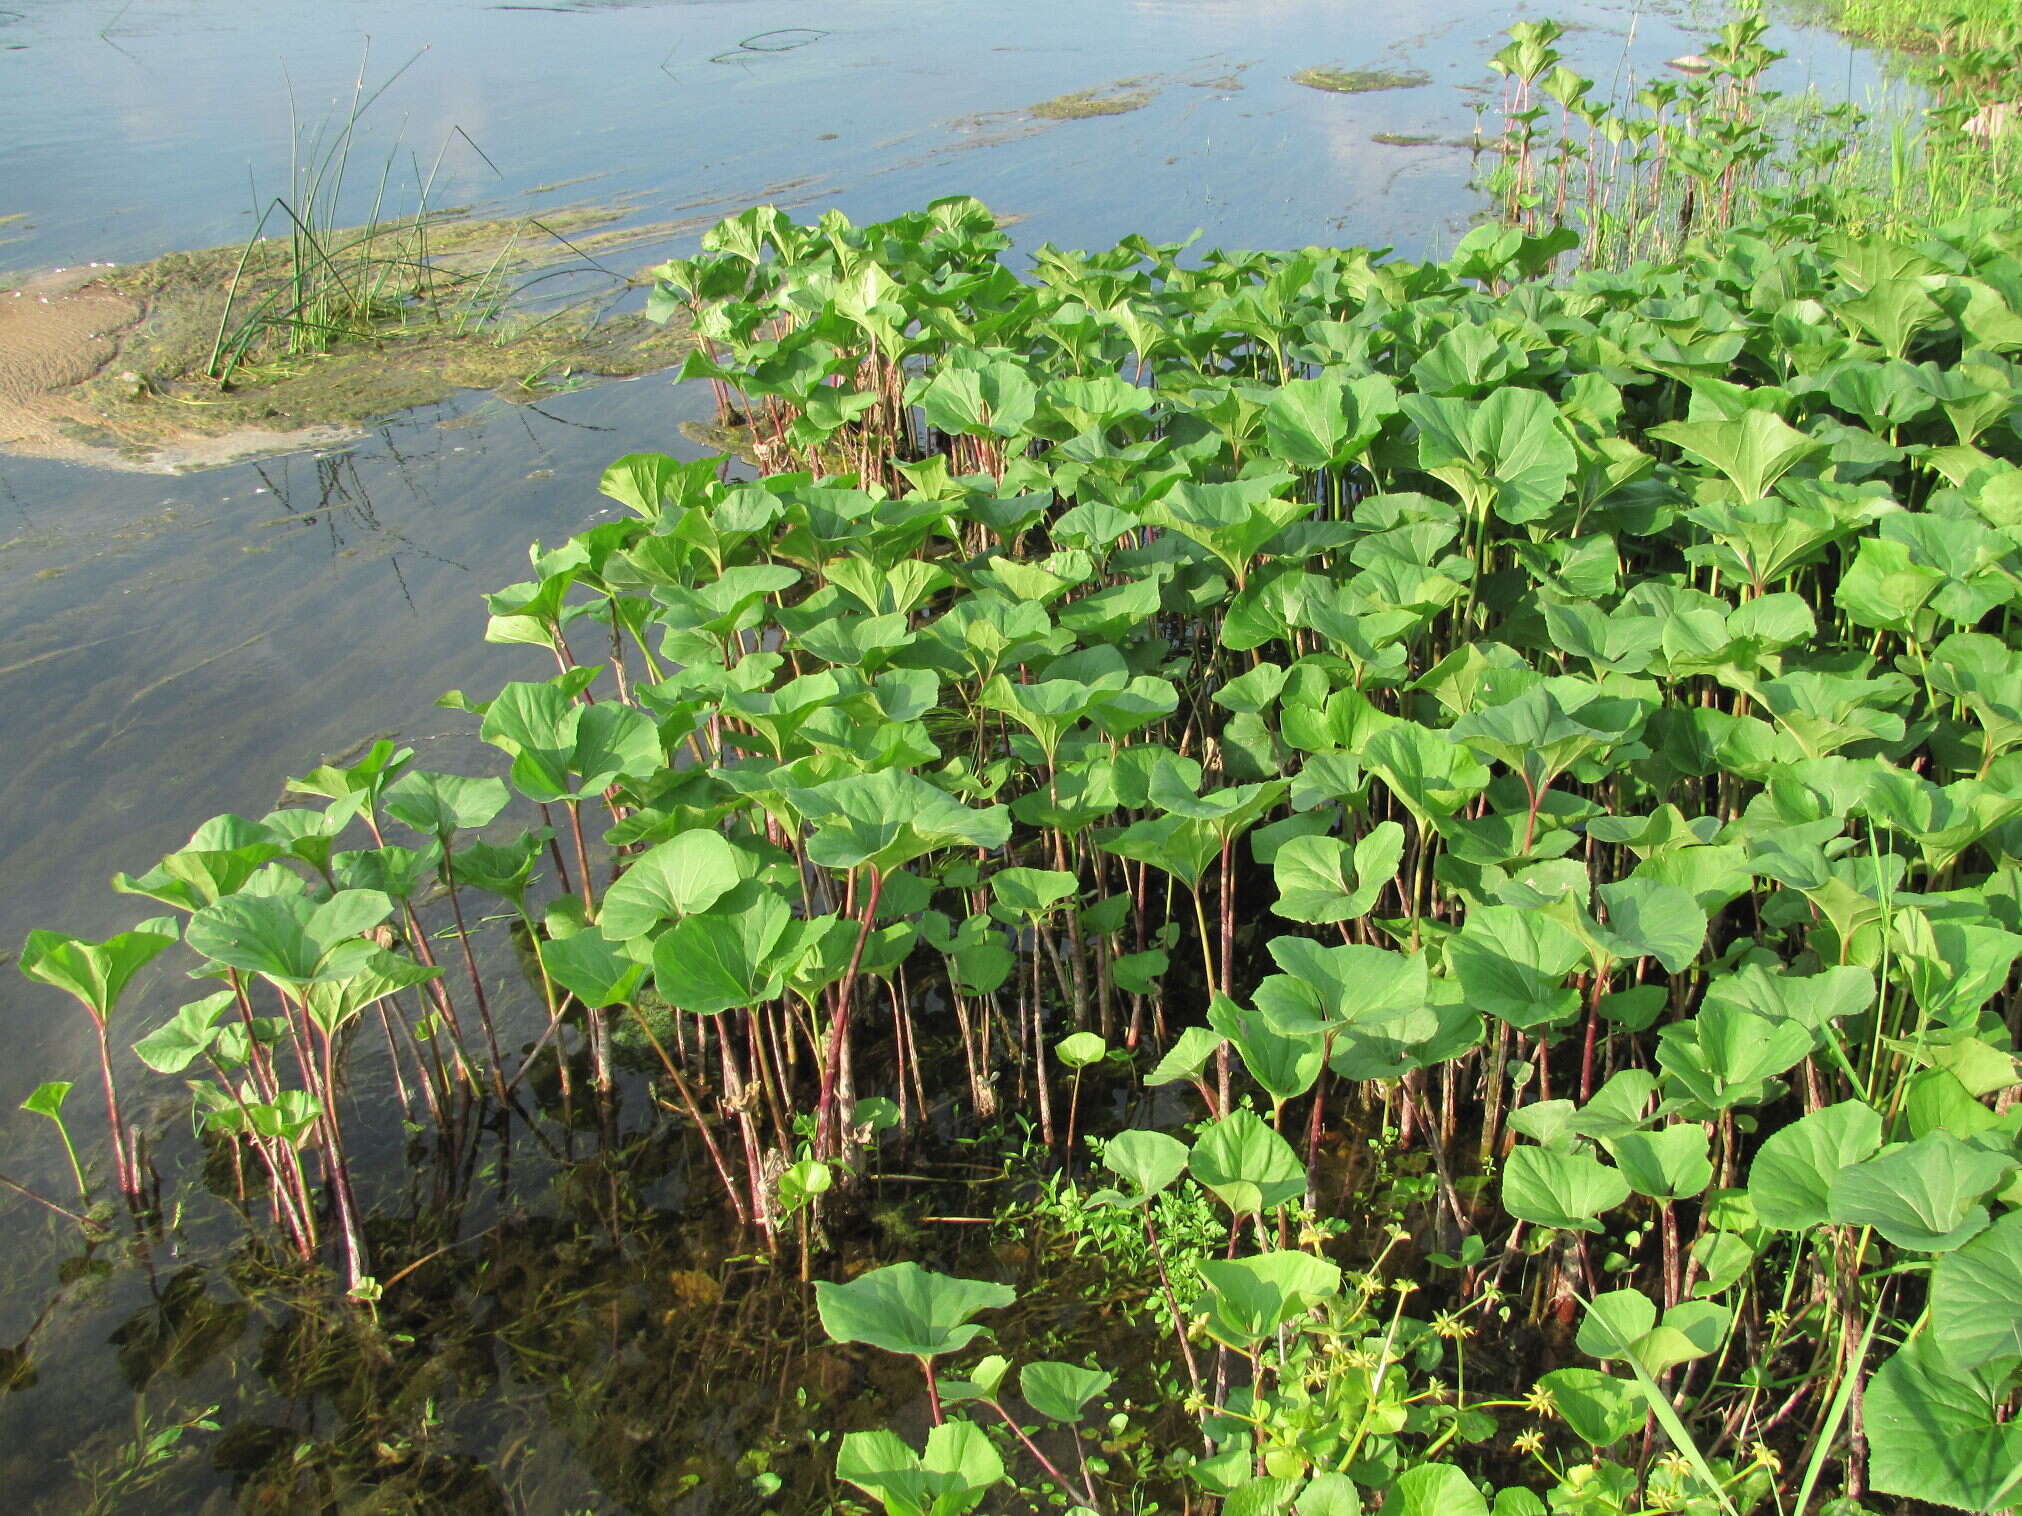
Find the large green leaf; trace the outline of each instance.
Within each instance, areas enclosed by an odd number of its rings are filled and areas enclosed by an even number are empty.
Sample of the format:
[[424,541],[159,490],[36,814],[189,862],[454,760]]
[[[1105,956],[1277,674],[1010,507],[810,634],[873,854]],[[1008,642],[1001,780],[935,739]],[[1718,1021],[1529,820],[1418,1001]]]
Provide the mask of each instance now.
[[1308,379],[1293,379],[1274,391],[1264,410],[1264,427],[1274,455],[1297,468],[1310,470],[1343,467],[1363,451],[1380,431],[1384,418],[1398,409],[1395,387],[1379,374],[1352,379],[1334,371]]
[[411,770],[384,791],[382,802],[389,815],[413,830],[440,839],[459,829],[475,829],[489,824],[507,804],[510,794],[503,780]]
[[1756,1104],[1771,1099],[1780,1087],[1772,1080],[1802,1060],[1813,1048],[1813,1034],[1804,1026],[1790,1022],[1775,1022],[1735,1005],[1707,1005],[1691,1020],[1666,1026],[1660,1031],[1657,1059],[1667,1078],[1703,1110],[1712,1113],[1735,1105]]
[[233,895],[217,902],[192,916],[185,937],[191,948],[220,964],[259,974],[285,986],[297,987],[323,977],[342,977],[357,961],[378,949],[359,935],[382,922],[393,910],[391,899],[375,890],[344,890],[318,905],[303,895]]
[[1866,1387],[1863,1410],[1871,1481],[1878,1491],[1925,1503],[1982,1512],[2004,1509],[2022,1494],[2022,1422],[2000,1420],[2012,1374],[2005,1379],[1953,1364],[1934,1339],[1922,1335],[1885,1362]]
[[1279,896],[1272,909],[1289,920],[1313,924],[1331,924],[1365,915],[1375,904],[1382,889],[1395,875],[1404,844],[1403,828],[1394,822],[1383,822],[1352,846],[1336,837],[1320,835],[1295,837],[1279,847],[1271,864]]
[[1709,1138],[1706,1129],[1696,1122],[1681,1122],[1653,1131],[1631,1131],[1614,1136],[1605,1143],[1626,1180],[1637,1193],[1662,1200],[1678,1200],[1701,1194],[1713,1181],[1713,1168],[1708,1156]]
[[1719,470],[1734,486],[1745,504],[1764,498],[1777,480],[1802,460],[1826,448],[1825,442],[1796,430],[1772,412],[1750,408],[1733,417],[1664,423],[1650,429],[1650,436],[1673,443],[1689,455]]
[[1422,1463],[1404,1470],[1390,1487],[1380,1508],[1379,1516],[1489,1516],[1489,1506],[1485,1497],[1462,1469],[1449,1464]]
[[1041,1415],[1052,1421],[1070,1423],[1081,1421],[1086,1403],[1104,1392],[1114,1380],[1108,1372],[1057,1361],[1032,1361],[1021,1366],[1019,1374],[1020,1393],[1027,1403]]
[[973,1509],[1005,1475],[1001,1457],[979,1426],[960,1419],[951,1419],[929,1431],[924,1457],[913,1452],[898,1435],[884,1428],[846,1433],[836,1459],[836,1476],[866,1492],[883,1506],[888,1516],[958,1516]]
[[156,918],[98,943],[50,931],[30,931],[17,959],[19,970],[28,978],[61,989],[76,997],[99,1021],[108,1018],[125,989],[137,973],[177,939],[175,923],[167,918]]
[[1550,1393],[1557,1410],[1575,1434],[1595,1448],[1609,1447],[1643,1425],[1648,1411],[1636,1383],[1581,1366],[1552,1370],[1539,1378],[1539,1386]]
[[782,949],[794,920],[786,901],[768,892],[757,892],[728,909],[686,915],[655,937],[652,956],[656,990],[671,1006],[695,1014],[712,1014],[752,1006],[777,997],[784,989],[789,957]]
[[1252,1111],[1238,1110],[1212,1124],[1196,1139],[1187,1162],[1193,1177],[1238,1215],[1265,1212],[1303,1195],[1306,1184],[1306,1170],[1288,1142]]
[[1880,1145],[1882,1122],[1879,1114],[1859,1100],[1849,1100],[1809,1114],[1771,1134],[1757,1151],[1749,1170],[1748,1193],[1760,1223],[1779,1231],[1807,1231],[1824,1223],[1829,1217],[1829,1197],[1834,1182],[1842,1171],[1871,1157]]
[[1965,1143],[1947,1131],[1940,1130],[1839,1171],[1829,1191],[1829,1218],[1847,1225],[1872,1226],[1896,1246],[1927,1252],[1945,1252],[1960,1246],[1987,1225],[1988,1212],[1978,1201],[2017,1165],[2014,1158]]
[[1286,1250],[1233,1259],[1210,1259],[1199,1266],[1205,1286],[1206,1329],[1216,1340],[1246,1352],[1320,1301],[1337,1293],[1341,1282],[1339,1265],[1308,1253]]
[[1419,465],[1454,488],[1471,513],[1479,517],[1492,509],[1503,521],[1519,525],[1548,517],[1563,500],[1578,459],[1556,407],[1543,392],[1505,385],[1481,401],[1407,394],[1400,406],[1417,428]]
[[208,1051],[217,1039],[221,1019],[236,1007],[237,996],[232,990],[224,990],[184,1005],[172,1019],[133,1044],[135,1053],[149,1068],[164,1074],[180,1074]]
[[1589,1304],[1577,1336],[1577,1345],[1586,1353],[1603,1360],[1632,1360],[1654,1379],[1675,1365],[1717,1352],[1732,1322],[1732,1310],[1707,1300],[1686,1301],[1668,1310],[1659,1324],[1656,1305],[1639,1290],[1623,1289],[1597,1295]]
[[741,875],[738,849],[713,829],[685,832],[633,858],[620,878],[606,891],[598,919],[610,939],[621,941],[648,933],[663,920],[684,917],[709,908],[738,884]]
[[865,1343],[893,1353],[929,1358],[961,1349],[986,1329],[968,1319],[979,1311],[1009,1306],[1017,1297],[1010,1286],[933,1273],[909,1261],[870,1270],[848,1283],[818,1282],[815,1286],[819,1318],[830,1339],[839,1343]]
[[885,874],[932,850],[957,845],[988,849],[1002,845],[1009,836],[1011,816],[1002,804],[974,810],[914,774],[890,769],[851,776],[808,788],[789,788],[788,799],[818,828],[806,847],[809,858],[827,867],[845,869],[865,865]]
[[1447,960],[1473,1006],[1525,1031],[1568,1021],[1579,1009],[1578,993],[1562,984],[1565,975],[1588,958],[1586,946],[1553,916],[1513,906],[1494,905],[1471,910],[1461,932],[1447,943]]
[[542,963],[553,980],[593,1010],[630,1001],[649,967],[626,952],[623,944],[608,937],[599,924],[564,937],[542,940],[539,950]]
[[1599,1217],[1628,1199],[1631,1187],[1620,1173],[1584,1152],[1519,1146],[1509,1154],[1503,1176],[1503,1205],[1514,1216],[1538,1225],[1590,1232],[1602,1231]]
[[1167,1134],[1143,1128],[1128,1128],[1109,1140],[1103,1145],[1102,1160],[1107,1169],[1136,1186],[1141,1195],[1148,1196],[1166,1188],[1186,1170],[1188,1150],[1185,1144]]
[[2022,1360],[2022,1211],[2010,1211],[1963,1246],[1940,1257],[1933,1270],[1930,1295],[1933,1331],[1948,1360],[1960,1369],[1975,1369],[2001,1359]]

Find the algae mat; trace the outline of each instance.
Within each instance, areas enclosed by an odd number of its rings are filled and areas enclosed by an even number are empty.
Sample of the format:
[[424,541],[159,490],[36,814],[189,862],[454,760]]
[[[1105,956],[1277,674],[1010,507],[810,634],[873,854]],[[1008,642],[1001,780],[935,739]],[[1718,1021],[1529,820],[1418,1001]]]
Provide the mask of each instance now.
[[[628,314],[604,317],[583,309],[498,313],[481,322],[450,321],[410,308],[394,308],[370,336],[316,355],[279,356],[240,367],[224,385],[205,372],[229,301],[247,299],[241,247],[173,254],[130,268],[87,266],[31,276],[0,296],[0,451],[126,470],[176,472],[345,442],[371,421],[444,399],[457,390],[490,389],[509,399],[532,399],[561,383],[637,376],[671,366],[688,344],[685,334]],[[459,260],[500,258],[483,234],[500,223],[449,223]],[[517,269],[551,265],[554,260],[514,249],[508,255]]]

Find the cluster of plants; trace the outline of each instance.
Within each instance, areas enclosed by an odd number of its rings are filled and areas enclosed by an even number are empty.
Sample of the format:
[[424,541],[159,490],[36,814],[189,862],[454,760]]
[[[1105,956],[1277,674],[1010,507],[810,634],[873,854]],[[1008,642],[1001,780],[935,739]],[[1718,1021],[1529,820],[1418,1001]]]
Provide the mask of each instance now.
[[[1075,1361],[974,1355],[978,1313],[1011,1303],[1006,1287],[898,1265],[816,1287],[829,1334],[919,1360],[925,1451],[889,1430],[845,1439],[836,1471],[896,1515],[968,1511],[1004,1488],[1106,1511],[1183,1488],[1250,1512],[1798,1511],[1881,1496],[1995,1512],[2022,1498],[2022,1120],[2011,971],[2022,945],[2022,368],[2022,220],[1992,211],[1917,234],[1857,233],[1786,215],[1650,263],[1550,280],[1565,234],[1484,226],[1436,263],[1350,250],[1200,254],[1135,238],[1099,254],[1042,247],[1021,279],[986,208],[960,198],[873,227],[747,211],[660,272],[656,302],[698,333],[685,376],[708,380],[751,468],[635,453],[602,479],[625,513],[532,554],[530,577],[489,597],[488,640],[525,646],[554,673],[441,703],[475,716],[506,777],[431,773],[390,741],[290,782],[299,804],[213,822],[124,888],[171,911],[103,943],[37,932],[19,966],[80,1000],[98,1032],[115,1186],[145,1212],[159,1189],[117,1091],[111,1032],[127,985],[171,948],[214,986],[133,1044],[152,1070],[192,1078],[195,1121],[244,1202],[305,1262],[334,1254],[360,1302],[386,1295],[350,1153],[383,1112],[451,1132],[489,1117],[611,1125],[627,1059],[646,1057],[657,1106],[694,1133],[729,1213],[810,1277],[884,1138],[1016,1118],[1070,1166],[1097,1134],[1117,1273],[1137,1272],[1166,1402]],[[1380,1207],[1345,1152],[1373,1138],[1399,1174]],[[1154,1127],[1118,1129],[1120,1074],[1163,1095]]]
[[1797,12],[1809,19],[1815,15],[1844,32],[1915,52],[1954,55],[1978,49],[2012,49],[2017,40],[2016,13],[2002,0],[1935,0],[1931,3],[1912,4],[1907,0],[1818,0]]
[[1766,223],[1794,236],[1820,225],[1910,233],[1967,210],[2008,206],[2022,177],[2022,131],[2012,129],[2015,60],[2022,41],[2013,31],[1947,50],[1920,69],[1930,97],[1896,106],[1825,100],[1812,91],[1789,97],[1764,85],[1765,71],[1786,55],[1767,44],[1769,27],[1757,6],[1745,6],[1689,64],[1693,72],[1629,81],[1626,98],[1569,67],[1557,46],[1564,30],[1551,20],[1518,23],[1489,65],[1503,80],[1500,123],[1490,136],[1477,124],[1477,141],[1489,153],[1480,185],[1503,221],[1535,233],[1561,228],[1588,264],[1611,267],[1672,257],[1691,239],[1747,223]]

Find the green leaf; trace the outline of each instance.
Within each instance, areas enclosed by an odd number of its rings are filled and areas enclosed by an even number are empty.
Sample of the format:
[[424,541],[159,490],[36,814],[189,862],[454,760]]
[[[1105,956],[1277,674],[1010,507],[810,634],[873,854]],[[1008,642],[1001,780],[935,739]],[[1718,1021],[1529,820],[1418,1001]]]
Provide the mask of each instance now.
[[924,1458],[914,1453],[896,1434],[884,1429],[845,1434],[836,1457],[836,1477],[859,1487],[883,1505],[888,1516],[957,1516],[974,1508],[1005,1475],[1001,1458],[985,1434],[972,1423],[953,1418],[929,1431]]
[[1186,1170],[1188,1151],[1185,1144],[1167,1134],[1143,1128],[1129,1128],[1104,1143],[1101,1160],[1109,1170],[1135,1186],[1146,1197],[1165,1189]]
[[1760,1223],[1777,1231],[1803,1232],[1824,1224],[1829,1216],[1829,1194],[1840,1172],[1871,1157],[1881,1143],[1882,1117],[1861,1101],[1850,1100],[1809,1114],[1773,1133],[1764,1141],[1751,1163],[1747,1191]]
[[1690,456],[1719,470],[1734,486],[1745,504],[1764,498],[1777,480],[1802,460],[1826,448],[1825,442],[1796,430],[1770,411],[1750,408],[1731,418],[1663,423],[1649,429],[1649,436],[1673,443]]
[[97,1021],[107,1020],[132,978],[177,938],[175,924],[167,918],[157,918],[98,943],[42,929],[29,932],[16,961],[21,973],[32,980],[65,990],[82,1003]]
[[1106,1372],[1057,1361],[1033,1361],[1021,1366],[1019,1374],[1020,1393],[1027,1403],[1042,1416],[1054,1422],[1073,1423],[1082,1419],[1087,1402],[1106,1391],[1114,1378]]
[[1563,500],[1578,461],[1557,409],[1546,394],[1510,384],[1479,400],[1413,394],[1402,397],[1401,408],[1417,428],[1419,465],[1454,489],[1472,516],[1481,517],[1491,510],[1505,522],[1520,525],[1548,517]]
[[1633,1360],[1651,1377],[1659,1376],[1673,1366],[1717,1351],[1733,1319],[1731,1310],[1706,1300],[1685,1301],[1667,1312],[1660,1326],[1655,1305],[1638,1290],[1624,1289],[1597,1295],[1589,1304],[1576,1340],[1581,1350],[1601,1359]]
[[847,1283],[818,1282],[815,1287],[820,1321],[831,1340],[840,1343],[865,1343],[893,1353],[929,1358],[961,1349],[986,1329],[968,1319],[978,1311],[1011,1305],[1017,1297],[1015,1291],[1004,1285],[932,1273],[909,1261],[872,1270]]
[[1565,975],[1588,959],[1586,946],[1559,921],[1538,911],[1499,905],[1471,909],[1461,932],[1447,944],[1447,960],[1473,1007],[1502,1019],[1518,1030],[1527,1031],[1569,1020],[1579,1009],[1578,993],[1562,984]]
[[1805,1025],[1773,1021],[1737,1006],[1708,1004],[1691,1020],[1666,1026],[1660,1031],[1657,1061],[1667,1077],[1708,1113],[1737,1105],[1758,1104],[1772,1098],[1779,1088],[1773,1078],[1795,1065],[1812,1050],[1814,1035]]
[[540,959],[554,981],[593,1010],[630,1001],[648,967],[628,954],[621,943],[612,941],[598,925],[561,938],[544,939],[539,945]]
[[1623,960],[1652,956],[1671,974],[1683,973],[1696,958],[1705,941],[1708,919],[1690,892],[1675,885],[1637,877],[1601,885],[1597,892],[1607,911],[1607,934],[1611,948]]
[[1462,1470],[1451,1464],[1419,1464],[1400,1473],[1384,1499],[1378,1516],[1489,1516],[1489,1503]]
[[1266,1212],[1304,1194],[1307,1172],[1288,1142],[1252,1111],[1237,1110],[1210,1125],[1195,1141],[1187,1163],[1193,1177],[1238,1215]]
[[262,975],[282,985],[296,987],[324,977],[341,977],[348,971],[346,961],[376,950],[359,935],[380,923],[393,911],[391,898],[374,890],[343,890],[317,905],[303,895],[234,895],[221,900],[192,916],[185,937],[189,947],[218,963]]
[[1394,822],[1383,822],[1353,846],[1331,836],[1296,836],[1279,847],[1271,865],[1279,895],[1273,909],[1286,919],[1313,924],[1331,924],[1365,915],[1375,904],[1384,885],[1395,875],[1404,844],[1403,828]]
[[74,1085],[69,1081],[45,1081],[37,1086],[20,1104],[20,1110],[41,1115],[60,1123],[62,1108]]
[[1643,1425],[1646,1411],[1636,1384],[1583,1366],[1552,1370],[1539,1378],[1540,1387],[1550,1392],[1557,1410],[1576,1435],[1596,1449],[1609,1447]]
[[1977,1201],[2017,1165],[2015,1158],[1968,1145],[1948,1132],[1938,1131],[1841,1170],[1832,1182],[1829,1195],[1829,1218],[1844,1224],[1873,1227],[1896,1246],[1927,1252],[1945,1252],[1959,1247],[1987,1225],[1988,1213]]
[[1926,1336],[1914,1339],[1880,1367],[1866,1387],[1862,1414],[1870,1452],[1869,1475],[1876,1490],[1920,1502],[1977,1511],[1997,1511],[2011,1504],[2022,1491],[2022,1422],[2000,1420],[2009,1384],[1980,1370],[1966,1370],[1950,1362],[1936,1341]]
[[1509,1155],[1503,1177],[1503,1205],[1512,1215],[1537,1225],[1589,1232],[1603,1231],[1598,1217],[1627,1200],[1631,1188],[1620,1173],[1585,1153],[1519,1145]]
[[440,839],[459,829],[476,829],[487,825],[502,811],[510,798],[506,784],[495,778],[480,778],[410,770],[384,792],[381,803],[391,817],[413,830]]
[[1949,1363],[1960,1369],[1976,1369],[2002,1359],[2022,1359],[2022,1211],[2010,1211],[1963,1246],[1940,1257],[1932,1270],[1931,1295],[1932,1330]]
[[1308,1034],[1282,1035],[1257,1011],[1246,1010],[1224,995],[1215,994],[1208,1011],[1210,1026],[1224,1036],[1236,1049],[1249,1073],[1265,1091],[1276,1107],[1312,1088],[1322,1069],[1324,1043],[1320,1037]]
[[654,938],[653,961],[656,988],[661,997],[679,1010],[706,1015],[752,1006],[777,997],[783,991],[788,962],[782,947],[793,924],[792,911],[783,899],[771,893],[760,893],[736,908],[692,914],[674,923]]
[[948,794],[909,772],[888,769],[839,779],[809,788],[788,788],[786,797],[818,829],[807,845],[808,858],[826,867],[845,869],[868,864],[882,875],[936,849],[959,845],[980,848],[1000,847],[1009,837],[1011,816],[1002,804],[972,811]]
[[1036,920],[1076,894],[1078,879],[1073,872],[1015,868],[1002,869],[990,877],[993,911],[1005,919],[1025,918]]
[[1713,1182],[1713,1169],[1708,1155],[1709,1138],[1705,1128],[1693,1121],[1671,1125],[1654,1132],[1626,1132],[1605,1143],[1631,1188],[1639,1194],[1663,1200],[1677,1200],[1701,1194]]
[[686,831],[634,858],[605,894],[598,921],[608,937],[618,942],[648,933],[662,921],[706,911],[740,882],[739,851],[715,830]]
[[1149,1087],[1198,1079],[1207,1062],[1225,1042],[1224,1036],[1207,1027],[1194,1026],[1183,1029],[1174,1044],[1146,1076],[1143,1082]]
[[180,1074],[208,1051],[217,1038],[220,1020],[236,1006],[236,992],[226,990],[183,1005],[172,1020],[134,1043],[134,1052],[150,1069],[163,1074]]
[[1206,1329],[1215,1340],[1246,1352],[1319,1302],[1339,1292],[1340,1268],[1330,1261],[1304,1252],[1285,1250],[1234,1259],[1208,1259],[1198,1267],[1205,1286]]
[[1062,1066],[1071,1070],[1077,1070],[1099,1062],[1108,1050],[1102,1036],[1090,1031],[1081,1031],[1064,1036],[1055,1046],[1055,1056]]

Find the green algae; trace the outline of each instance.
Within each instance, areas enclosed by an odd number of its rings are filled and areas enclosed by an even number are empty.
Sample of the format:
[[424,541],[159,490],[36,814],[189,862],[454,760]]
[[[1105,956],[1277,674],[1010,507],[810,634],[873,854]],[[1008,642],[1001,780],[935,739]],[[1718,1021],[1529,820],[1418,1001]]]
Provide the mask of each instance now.
[[1479,144],[1472,137],[1443,137],[1436,134],[1416,134],[1384,131],[1372,134],[1370,140],[1374,143],[1387,146],[1408,147],[1432,146],[1472,150],[1485,144]]
[[1074,92],[1037,103],[1027,108],[1029,115],[1051,120],[1070,120],[1119,115],[1139,110],[1150,103],[1156,91],[1132,87],[1142,81],[1126,80],[1110,86]]
[[1313,89],[1336,94],[1355,94],[1421,87],[1431,83],[1431,76],[1422,70],[1396,71],[1377,69],[1356,70],[1322,67],[1307,67],[1290,75],[1291,82]]

